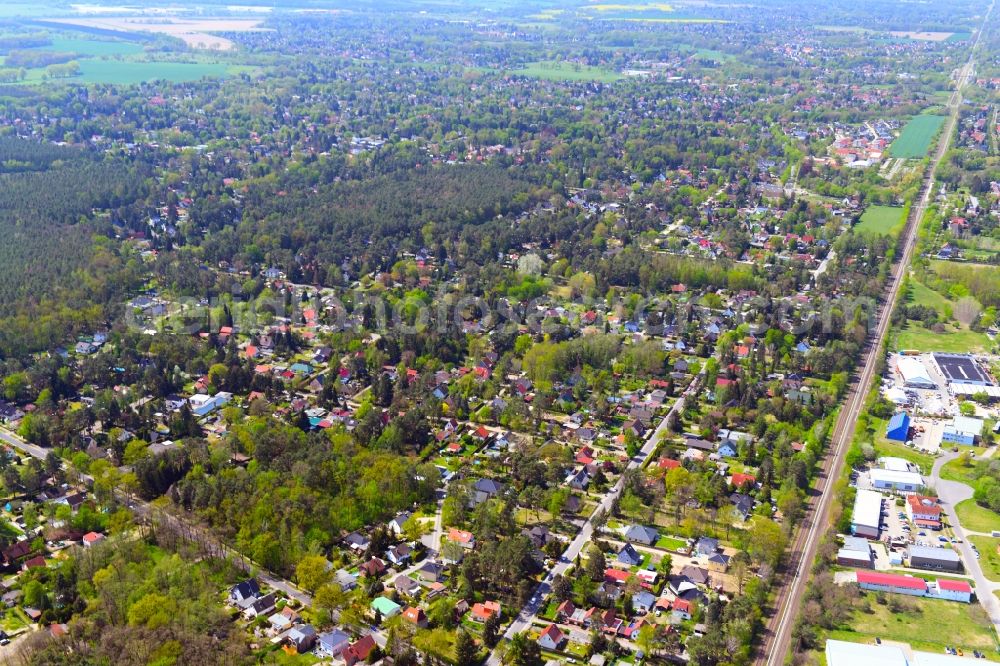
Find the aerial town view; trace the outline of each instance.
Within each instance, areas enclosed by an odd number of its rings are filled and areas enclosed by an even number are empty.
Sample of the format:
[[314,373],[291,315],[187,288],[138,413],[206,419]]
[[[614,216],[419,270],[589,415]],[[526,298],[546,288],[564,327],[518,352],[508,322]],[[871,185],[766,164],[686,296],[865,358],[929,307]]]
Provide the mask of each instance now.
[[436,666],[952,666],[1000,659],[1000,19],[993,0],[638,0],[121,0],[5,0],[0,6],[0,661],[13,666],[331,665]]

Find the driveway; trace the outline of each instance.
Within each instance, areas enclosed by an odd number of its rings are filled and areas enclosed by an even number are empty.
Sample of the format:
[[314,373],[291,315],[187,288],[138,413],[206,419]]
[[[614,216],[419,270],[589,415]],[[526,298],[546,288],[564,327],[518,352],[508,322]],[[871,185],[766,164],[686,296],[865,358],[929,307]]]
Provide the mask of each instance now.
[[1000,588],[1000,582],[989,581],[983,573],[978,560],[971,548],[965,532],[959,522],[954,508],[956,504],[973,496],[973,489],[969,486],[959,482],[940,479],[940,470],[948,462],[958,457],[959,453],[949,452],[935,460],[930,480],[930,485],[937,490],[942,508],[949,520],[955,535],[962,543],[951,544],[961,555],[967,571],[975,581],[977,599],[988,615],[998,635],[1000,635],[1000,600],[992,593]]

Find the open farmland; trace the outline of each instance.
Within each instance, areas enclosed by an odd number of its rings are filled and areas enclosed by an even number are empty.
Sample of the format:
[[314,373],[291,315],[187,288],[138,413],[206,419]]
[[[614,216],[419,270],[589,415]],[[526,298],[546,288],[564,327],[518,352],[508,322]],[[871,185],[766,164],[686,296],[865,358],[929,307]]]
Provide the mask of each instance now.
[[920,159],[926,156],[931,146],[931,142],[945,120],[944,116],[930,115],[918,115],[911,119],[905,126],[900,136],[890,145],[890,156],[898,158]]
[[59,37],[52,39],[49,45],[34,48],[33,50],[52,51],[72,53],[81,57],[90,56],[96,57],[111,56],[123,56],[141,54],[144,48],[139,44],[120,40],[63,38]]
[[232,50],[236,46],[231,40],[215,33],[224,32],[246,32],[264,30],[260,27],[262,19],[203,18],[195,19],[169,18],[96,18],[89,17],[52,19],[48,22],[71,26],[126,33],[133,32],[141,32],[162,34],[181,39],[191,48],[215,50]]
[[923,41],[940,42],[945,41],[952,37],[953,33],[949,32],[914,31],[891,31],[890,34],[895,37],[905,38]]

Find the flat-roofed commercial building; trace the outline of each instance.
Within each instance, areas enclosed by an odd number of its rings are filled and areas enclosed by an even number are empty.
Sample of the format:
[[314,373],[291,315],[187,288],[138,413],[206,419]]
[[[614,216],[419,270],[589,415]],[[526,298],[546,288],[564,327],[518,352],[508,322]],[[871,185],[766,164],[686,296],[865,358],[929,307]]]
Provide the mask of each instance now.
[[882,497],[879,493],[868,490],[858,490],[853,508],[851,529],[853,534],[857,536],[877,539],[879,535],[882,509]]

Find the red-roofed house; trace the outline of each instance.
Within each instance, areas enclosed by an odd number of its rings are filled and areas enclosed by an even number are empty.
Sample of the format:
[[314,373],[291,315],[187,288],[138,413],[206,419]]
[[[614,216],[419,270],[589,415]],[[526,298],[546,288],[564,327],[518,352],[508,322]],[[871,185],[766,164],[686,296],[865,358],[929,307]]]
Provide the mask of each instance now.
[[678,598],[673,601],[671,606],[673,615],[680,620],[690,620],[692,607],[691,602],[688,600]]
[[428,626],[428,619],[422,608],[410,606],[403,613],[403,618],[418,627],[425,628]]
[[557,625],[551,624],[542,631],[538,639],[539,645],[544,649],[555,651],[559,650],[566,639]]
[[756,480],[755,475],[743,473],[733,473],[731,481],[732,485],[737,488],[741,488],[748,483],[756,485]]
[[453,528],[449,528],[448,539],[451,541],[459,544],[465,548],[470,549],[475,547],[475,536],[470,532]]
[[376,645],[373,637],[369,634],[359,639],[343,651],[342,655],[347,666],[352,666],[360,661],[366,661],[370,653],[375,649]]
[[82,537],[82,545],[85,547],[90,547],[101,541],[105,538],[103,534],[98,533],[94,532],[89,532]]
[[498,601],[487,601],[483,603],[475,603],[471,610],[470,617],[474,622],[485,623],[493,614],[501,615],[501,607]]
[[668,470],[675,469],[681,466],[680,461],[674,459],[666,458],[661,458],[658,462],[658,466],[662,469],[666,469]]

